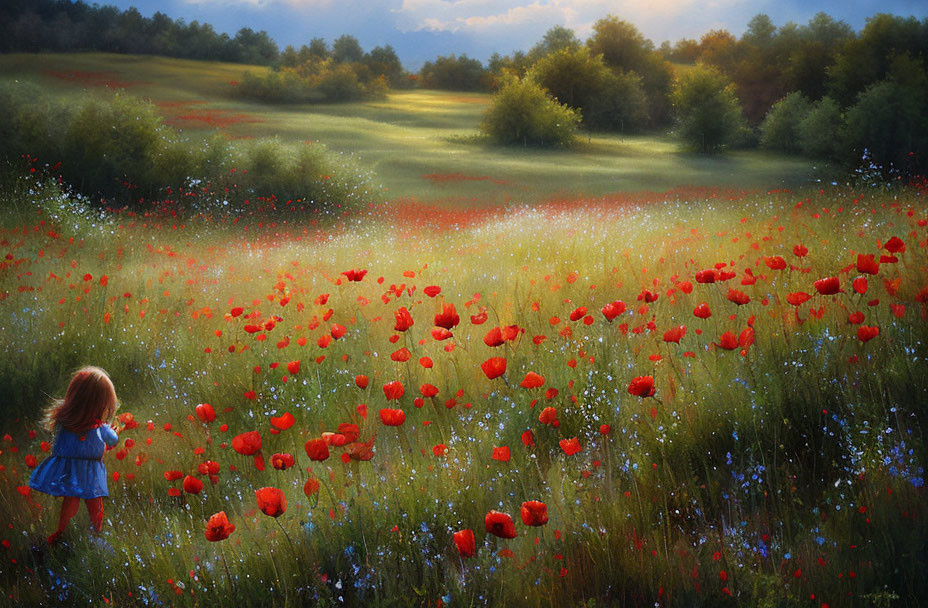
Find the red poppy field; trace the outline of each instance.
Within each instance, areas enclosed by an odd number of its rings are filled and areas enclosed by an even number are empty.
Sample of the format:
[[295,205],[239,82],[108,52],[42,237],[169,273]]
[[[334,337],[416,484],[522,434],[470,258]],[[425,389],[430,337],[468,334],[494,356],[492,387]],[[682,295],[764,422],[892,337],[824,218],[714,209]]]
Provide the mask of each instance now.
[[[254,199],[193,189],[140,209],[98,209],[29,177],[6,194],[0,243],[0,308],[4,407],[0,427],[0,583],[5,605],[228,606],[917,606],[926,598],[925,405],[928,394],[928,218],[923,187],[869,186],[747,193],[700,189],[452,211],[409,201],[319,212],[298,201]],[[49,396],[63,393],[70,371],[84,363],[109,370],[120,398],[120,443],[104,456],[110,483],[101,537],[90,536],[84,507],[58,547],[43,545],[57,518],[58,500],[27,489],[30,470],[45,457],[54,438],[36,423]]]

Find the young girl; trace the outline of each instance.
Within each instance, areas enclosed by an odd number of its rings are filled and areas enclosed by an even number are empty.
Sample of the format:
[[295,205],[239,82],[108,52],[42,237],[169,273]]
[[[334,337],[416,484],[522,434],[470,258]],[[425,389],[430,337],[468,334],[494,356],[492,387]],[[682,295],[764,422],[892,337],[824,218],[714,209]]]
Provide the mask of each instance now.
[[73,516],[79,511],[80,499],[84,499],[94,532],[101,531],[103,515],[103,497],[108,496],[106,467],[101,460],[107,446],[115,446],[118,442],[118,435],[112,427],[104,422],[112,420],[118,407],[114,386],[107,373],[99,367],[84,367],[76,372],[71,380],[64,400],[56,400],[47,408],[43,422],[46,429],[57,432],[51,456],[43,461],[33,472],[29,484],[31,488],[51,495],[63,497],[57,530],[47,538],[50,545],[61,536]]

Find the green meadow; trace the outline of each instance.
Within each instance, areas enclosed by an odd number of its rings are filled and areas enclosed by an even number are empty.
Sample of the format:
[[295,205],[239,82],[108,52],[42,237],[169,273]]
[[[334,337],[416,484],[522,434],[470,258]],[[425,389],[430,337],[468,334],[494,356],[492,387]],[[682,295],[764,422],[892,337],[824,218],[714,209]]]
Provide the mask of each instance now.
[[384,101],[358,103],[309,105],[266,105],[235,99],[235,84],[246,70],[260,72],[268,68],[155,57],[87,54],[0,55],[0,72],[6,78],[34,79],[62,96],[80,95],[108,88],[122,88],[157,105],[166,122],[189,133],[204,133],[217,128],[232,138],[276,136],[287,142],[322,142],[333,150],[353,155],[362,167],[373,170],[385,190],[385,199],[406,198],[467,204],[538,201],[565,196],[596,197],[615,192],[663,191],[682,186],[715,186],[744,190],[794,188],[834,177],[835,169],[803,159],[754,150],[734,151],[714,157],[683,152],[671,133],[627,136],[584,132],[576,149],[552,150],[495,147],[479,137],[479,124],[492,96],[484,94],[415,90],[391,92]]

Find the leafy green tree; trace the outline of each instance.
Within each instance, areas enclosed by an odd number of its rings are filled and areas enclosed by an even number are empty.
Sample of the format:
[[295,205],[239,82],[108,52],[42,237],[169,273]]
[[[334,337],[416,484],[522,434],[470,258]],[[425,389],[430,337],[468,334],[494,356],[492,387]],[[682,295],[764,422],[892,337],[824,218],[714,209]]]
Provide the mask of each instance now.
[[345,34],[334,40],[331,56],[336,63],[342,63],[361,62],[364,58],[364,52],[358,40],[353,36]]
[[419,72],[420,85],[424,88],[465,91],[489,90],[491,81],[490,76],[479,60],[469,58],[465,55],[458,56],[452,55],[437,57],[434,62],[426,62]]
[[732,83],[717,69],[711,66],[699,64],[696,67],[681,76],[671,97],[679,135],[685,144],[705,153],[713,153],[736,142],[745,127],[739,103]]
[[387,80],[391,86],[395,87],[404,83],[405,79],[405,71],[400,60],[392,46],[388,45],[385,47],[376,47],[369,52],[364,58],[364,63],[369,69],[372,76],[376,77],[383,75]]
[[811,157],[835,160],[841,153],[841,142],[838,135],[841,131],[843,123],[840,106],[831,98],[826,96],[816,103],[798,126],[798,143],[803,154]]
[[811,109],[811,103],[799,92],[793,92],[774,104],[769,111],[760,127],[761,133],[760,143],[763,147],[780,151],[790,154],[798,152],[800,148],[799,141],[799,126],[809,113]]
[[528,78],[519,79],[510,75],[495,95],[491,106],[485,115],[480,129],[496,143],[546,146],[566,146],[573,142],[580,119],[578,113],[548,96],[542,87]]
[[581,42],[577,37],[573,30],[564,26],[556,25],[549,29],[538,43],[529,51],[528,56],[533,63],[542,58],[553,53],[563,50],[576,50],[581,46]]
[[668,121],[670,117],[669,95],[673,84],[673,68],[659,51],[655,50],[652,42],[644,37],[635,26],[612,15],[594,22],[592,37],[586,43],[592,54],[601,54],[604,63],[616,72],[634,72],[641,77],[641,84],[647,97],[650,117],[653,124],[662,124]]
[[914,157],[916,163],[922,160],[928,152],[928,77],[925,70],[924,62],[903,54],[892,61],[888,78],[870,86],[858,96],[856,103],[847,110],[845,125],[846,150],[859,158],[866,149],[871,157],[880,164],[892,164],[898,167],[905,167],[911,163],[910,157]]
[[314,57],[320,59],[324,59],[330,57],[331,53],[326,42],[323,38],[317,37],[311,40],[307,48],[306,46],[305,57],[302,47],[301,50],[301,58],[304,61]]
[[638,75],[632,72],[616,74],[605,65],[600,55],[592,56],[588,48],[579,47],[574,49],[566,48],[550,54],[538,61],[529,73],[530,77],[548,91],[555,99],[571,108],[578,110],[586,127],[594,129],[633,131],[644,127],[648,121],[647,100]]

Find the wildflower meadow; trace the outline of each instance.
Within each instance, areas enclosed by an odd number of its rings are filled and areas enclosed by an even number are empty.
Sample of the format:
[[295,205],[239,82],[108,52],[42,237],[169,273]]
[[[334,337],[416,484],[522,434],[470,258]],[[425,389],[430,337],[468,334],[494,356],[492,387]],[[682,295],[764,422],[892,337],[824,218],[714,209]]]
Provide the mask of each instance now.
[[[791,192],[691,188],[491,207],[424,206],[410,199],[321,210],[296,199],[281,200],[195,183],[138,206],[109,208],[66,194],[41,170],[18,174],[4,190],[0,244],[0,333],[3,405],[0,432],[0,578],[3,605],[228,606],[919,606],[926,598],[925,404],[928,393],[928,216],[923,185],[830,184]],[[28,489],[29,472],[48,454],[53,437],[37,425],[41,410],[83,363],[107,368],[119,394],[120,443],[105,454],[109,488],[102,535],[91,536],[83,509],[58,547],[43,546],[60,501]]]

